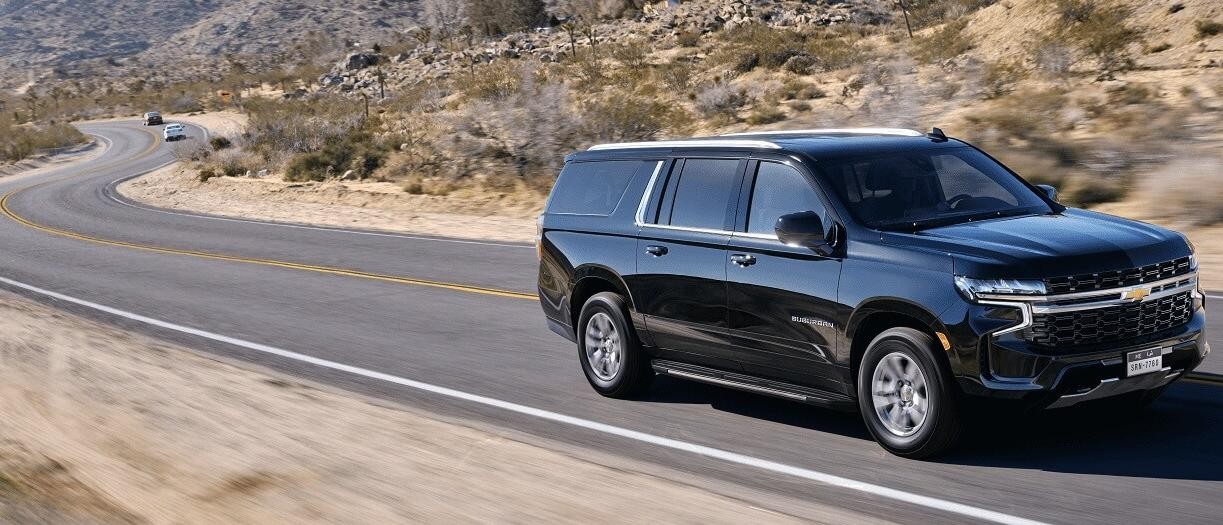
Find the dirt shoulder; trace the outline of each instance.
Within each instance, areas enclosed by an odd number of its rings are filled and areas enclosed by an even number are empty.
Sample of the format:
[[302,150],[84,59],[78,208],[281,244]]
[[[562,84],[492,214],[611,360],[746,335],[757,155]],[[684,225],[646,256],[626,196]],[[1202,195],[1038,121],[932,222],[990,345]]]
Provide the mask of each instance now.
[[542,199],[513,194],[461,189],[444,196],[407,194],[398,184],[379,182],[334,181],[318,183],[292,183],[275,178],[217,177],[204,182],[197,181],[195,171],[174,165],[125,182],[118,187],[119,192],[130,199],[155,206],[233,217],[477,239],[517,242],[532,242],[535,232],[535,219],[542,205]]
[[[215,361],[185,350],[54,310],[6,292],[0,295],[0,522],[45,523],[86,522],[216,523],[311,522],[360,523],[401,522],[617,522],[632,521],[701,522],[784,522],[797,520],[651,473],[660,469],[595,453],[576,454],[517,441],[513,435],[441,421],[426,414],[377,406],[361,399]],[[836,523],[863,521],[856,513],[828,509],[813,519]]]

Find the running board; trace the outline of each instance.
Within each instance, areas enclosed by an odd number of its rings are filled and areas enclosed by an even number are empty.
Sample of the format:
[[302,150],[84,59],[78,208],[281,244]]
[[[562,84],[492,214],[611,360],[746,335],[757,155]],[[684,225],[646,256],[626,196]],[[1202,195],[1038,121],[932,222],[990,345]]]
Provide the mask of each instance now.
[[807,387],[685,363],[663,360],[653,360],[651,364],[654,370],[658,374],[751,392],[839,410],[853,411],[858,408],[855,400],[843,394]]

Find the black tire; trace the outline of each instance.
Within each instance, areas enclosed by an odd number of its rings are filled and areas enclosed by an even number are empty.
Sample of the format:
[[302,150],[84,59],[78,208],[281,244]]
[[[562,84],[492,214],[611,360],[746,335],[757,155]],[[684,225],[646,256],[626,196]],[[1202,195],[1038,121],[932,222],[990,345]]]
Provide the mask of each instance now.
[[[627,310],[624,299],[619,295],[609,292],[601,292],[589,298],[583,306],[576,331],[576,335],[579,360],[586,378],[593,388],[603,396],[615,398],[632,398],[644,392],[652,381],[654,374],[633,328],[627,319]],[[598,314],[603,314],[602,320],[610,320],[619,342],[619,364],[614,375],[608,378],[601,377],[594,369],[587,354],[587,340],[588,326]]]
[[[945,452],[955,445],[962,431],[961,416],[957,393],[950,372],[936,360],[936,346],[932,337],[918,330],[900,327],[884,331],[870,343],[862,358],[857,374],[857,386],[859,407],[867,427],[874,439],[885,449],[898,456],[915,459],[927,458]],[[909,366],[916,366],[925,384],[921,389],[926,405],[924,419],[919,423],[903,418],[905,424],[896,426],[913,426],[900,432],[891,431],[877,412],[872,391],[876,367],[886,356],[893,363],[900,363],[907,370]],[[917,399],[914,387],[910,387],[908,394],[912,404]]]

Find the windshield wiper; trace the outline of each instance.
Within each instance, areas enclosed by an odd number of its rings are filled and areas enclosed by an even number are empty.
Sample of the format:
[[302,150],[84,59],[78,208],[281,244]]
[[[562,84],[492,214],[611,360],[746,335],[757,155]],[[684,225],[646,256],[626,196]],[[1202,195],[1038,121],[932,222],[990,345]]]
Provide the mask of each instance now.
[[916,231],[955,224],[972,222],[990,219],[1030,215],[1035,212],[1024,209],[1010,209],[984,213],[946,216],[910,221],[897,221],[876,226],[880,229],[891,230]]

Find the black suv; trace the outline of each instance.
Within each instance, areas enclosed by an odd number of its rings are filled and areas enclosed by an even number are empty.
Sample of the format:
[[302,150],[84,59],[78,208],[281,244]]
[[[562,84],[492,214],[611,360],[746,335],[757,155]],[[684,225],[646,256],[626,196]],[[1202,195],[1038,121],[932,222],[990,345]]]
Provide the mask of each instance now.
[[949,448],[959,435],[965,401],[986,398],[1028,408],[1057,408],[1105,398],[1111,409],[1138,410],[1206,357],[1203,303],[1192,246],[1179,234],[1156,226],[1060,205],[1051,186],[1033,186],[976,147],[936,130],[930,134],[894,129],[809,130],[596,146],[568,157],[539,222],[539,295],[550,329],[577,343],[581,365],[591,385],[602,395],[624,398],[641,392],[657,373],[862,413],[872,435],[891,453],[923,458]]

